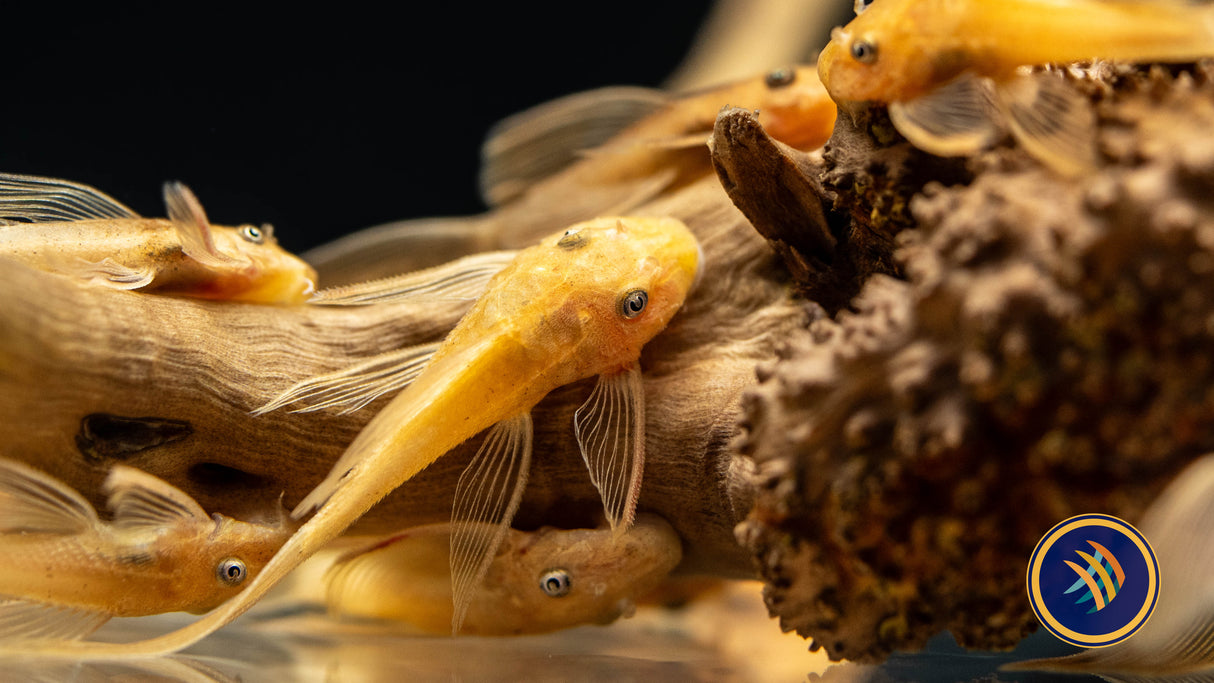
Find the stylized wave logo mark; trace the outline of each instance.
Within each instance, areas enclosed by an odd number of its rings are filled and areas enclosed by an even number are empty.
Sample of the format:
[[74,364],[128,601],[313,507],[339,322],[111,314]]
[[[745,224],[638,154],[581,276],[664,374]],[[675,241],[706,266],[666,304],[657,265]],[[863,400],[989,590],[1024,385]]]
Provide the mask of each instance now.
[[1086,586],[1088,590],[1075,601],[1077,605],[1092,600],[1096,603],[1087,613],[1089,614],[1101,610],[1112,602],[1124,584],[1125,574],[1121,565],[1108,549],[1093,540],[1086,541],[1096,552],[1092,555],[1079,550],[1074,551],[1088,564],[1086,568],[1069,560],[1063,560],[1080,576],[1063,594],[1069,594]]

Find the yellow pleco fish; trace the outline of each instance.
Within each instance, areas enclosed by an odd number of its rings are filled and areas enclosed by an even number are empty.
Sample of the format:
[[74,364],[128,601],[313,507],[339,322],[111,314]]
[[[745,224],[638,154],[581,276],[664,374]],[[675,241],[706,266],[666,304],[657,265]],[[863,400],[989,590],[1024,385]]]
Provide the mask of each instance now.
[[925,151],[943,156],[972,154],[999,139],[1005,124],[1027,151],[1057,170],[1072,175],[1096,164],[1092,132],[1095,120],[1088,101],[1056,77],[1027,75],[1020,67],[1098,59],[1144,62],[1184,62],[1214,55],[1214,8],[1173,0],[875,0],[857,3],[857,18],[837,30],[817,61],[821,80],[835,101],[888,103],[892,122],[907,139]]
[[166,183],[164,190],[169,219],[142,218],[119,202],[89,186],[62,180],[0,173],[0,257],[14,258],[31,266],[113,288],[201,298],[276,304],[303,304],[315,289],[315,271],[307,263],[278,246],[270,225],[230,227],[211,225],[198,201],[186,186],[177,182]]
[[[546,527],[533,531],[509,530],[469,604],[460,633],[471,635],[515,635],[547,632],[587,624],[606,624],[633,611],[635,599],[653,590],[682,559],[681,541],[667,522],[651,514],[639,514],[633,526],[619,535],[606,526],[596,529],[561,529]],[[339,558],[326,574],[327,604],[330,614],[398,620],[426,633],[449,634],[454,612],[449,566],[452,525],[434,524],[407,530]]]
[[113,520],[105,523],[83,497],[54,478],[21,463],[0,458],[0,642],[17,644],[30,639],[83,637],[113,617],[141,616],[175,611],[206,612],[238,593],[249,578],[256,575],[292,532],[284,513],[277,523],[265,525],[242,522],[217,515],[208,517],[192,498],[158,478],[126,466],[115,466],[104,484]]
[[473,593],[487,570],[521,501],[531,458],[531,408],[553,389],[597,374],[598,383],[575,417],[574,431],[614,532],[623,533],[633,522],[640,488],[644,454],[644,397],[638,361],[642,346],[666,326],[695,282],[701,259],[699,245],[684,223],[670,218],[609,218],[583,222],[519,252],[511,264],[491,279],[488,288],[437,349],[420,374],[367,424],[327,476],[293,511],[294,518],[317,512],[292,536],[243,593],[193,624],[155,639],[119,645],[71,642],[30,643],[24,648],[44,655],[133,657],[162,654],[186,647],[239,616],[285,575],[352,524],[375,503],[468,438],[488,429],[483,444],[456,485],[451,551],[454,604],[453,630],[457,631]]

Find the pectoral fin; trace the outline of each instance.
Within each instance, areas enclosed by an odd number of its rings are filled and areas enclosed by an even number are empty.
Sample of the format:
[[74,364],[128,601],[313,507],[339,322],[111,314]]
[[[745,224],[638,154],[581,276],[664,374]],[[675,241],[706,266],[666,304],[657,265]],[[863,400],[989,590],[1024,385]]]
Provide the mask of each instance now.
[[219,267],[231,265],[234,261],[231,257],[219,251],[214,241],[211,226],[200,203],[188,187],[178,181],[166,182],[163,189],[168,216],[177,232],[184,254],[209,267]]
[[137,469],[115,464],[103,485],[103,490],[107,495],[107,505],[114,515],[113,523],[117,526],[128,528],[141,527],[161,528],[186,523],[211,523],[211,519],[193,498],[159,478]]
[[90,186],[63,180],[34,176],[0,173],[0,218],[22,222],[32,223],[85,220],[103,218],[138,218],[138,214],[114,199]]
[[627,369],[612,375],[601,374],[589,398],[575,413],[574,431],[593,483],[600,493],[608,521],[617,533],[626,530],[632,524],[640,491],[644,460],[644,393],[639,366],[634,364]]
[[0,642],[10,643],[15,641],[32,640],[78,640],[90,634],[108,621],[111,617],[109,613],[10,598],[0,596]]
[[156,274],[155,268],[150,265],[139,268],[134,268],[126,266],[108,257],[99,262],[92,262],[82,261],[78,262],[74,270],[79,277],[93,283],[121,290],[132,290],[141,288],[151,284]]
[[558,172],[577,160],[582,151],[599,146],[631,124],[668,104],[670,97],[659,90],[633,87],[607,87],[562,97],[511,116],[494,126],[482,147],[480,183],[482,198],[491,207],[498,206],[519,196],[532,184]]
[[325,289],[315,293],[309,303],[333,306],[344,306],[386,303],[414,299],[476,299],[484,292],[490,279],[514,260],[517,251],[497,251],[472,255],[438,266],[398,276],[374,280],[368,282]]
[[79,493],[46,474],[16,461],[0,459],[0,533],[15,533],[28,532],[73,534],[88,531],[100,523],[95,510]]
[[379,355],[345,369],[301,381],[256,410],[252,411],[252,415],[262,415],[293,403],[303,403],[302,407],[296,408],[291,412],[311,412],[332,408],[340,408],[339,414],[347,414],[359,410],[379,397],[401,391],[420,375],[437,350],[439,343],[429,343]]
[[472,599],[507,532],[520,503],[528,474],[531,455],[533,430],[530,412],[526,412],[500,422],[489,430],[482,445],[458,481],[453,509],[450,560],[453,602],[452,633],[458,633]]
[[1089,100],[1054,74],[1037,74],[1023,73],[1000,85],[996,90],[998,103],[1014,136],[1029,154],[1060,174],[1073,177],[1092,170],[1097,166],[1095,144],[1095,113]]
[[999,139],[1002,131],[999,125],[990,81],[970,74],[964,74],[925,95],[905,102],[894,102],[889,105],[889,116],[896,129],[916,147],[936,156],[963,156],[973,154],[989,146]]

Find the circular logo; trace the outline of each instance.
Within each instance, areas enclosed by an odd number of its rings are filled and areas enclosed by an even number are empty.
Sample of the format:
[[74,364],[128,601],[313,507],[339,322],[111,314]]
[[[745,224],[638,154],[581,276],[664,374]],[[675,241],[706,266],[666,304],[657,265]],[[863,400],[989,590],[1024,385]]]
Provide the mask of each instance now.
[[1100,514],[1086,514],[1067,519],[1055,526],[1040,540],[1030,559],[1027,575],[1027,586],[1030,603],[1040,622],[1057,637],[1069,643],[1086,648],[1104,647],[1128,638],[1146,623],[1156,605],[1160,588],[1159,568],[1154,552],[1145,537],[1131,525],[1116,517]]

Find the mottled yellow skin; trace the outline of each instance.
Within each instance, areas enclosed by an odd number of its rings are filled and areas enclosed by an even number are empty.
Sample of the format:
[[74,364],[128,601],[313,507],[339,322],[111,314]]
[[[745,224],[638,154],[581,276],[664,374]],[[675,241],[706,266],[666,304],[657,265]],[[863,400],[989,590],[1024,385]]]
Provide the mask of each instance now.
[[0,226],[0,257],[11,257],[38,269],[79,277],[87,273],[88,266],[109,259],[131,270],[150,268],[155,272],[152,281],[138,291],[202,298],[277,304],[303,304],[315,289],[316,273],[310,265],[281,248],[271,235],[264,235],[260,244],[241,237],[247,227],[209,226],[211,237],[218,252],[230,258],[223,263],[203,263],[184,253],[174,224],[166,219],[142,218],[104,218],[61,222],[25,223]]
[[[997,80],[1007,79],[1019,66],[1069,62],[1098,58],[1129,61],[1188,61],[1214,54],[1214,35],[1211,10],[1173,0],[1147,1],[1073,0],[876,0],[844,28],[836,30],[818,60],[819,76],[835,101],[905,102],[925,94],[966,71]],[[850,49],[859,40],[875,47],[875,57],[865,64],[853,57]]]
[[[617,534],[608,527],[569,530],[547,527],[528,532],[511,529],[471,601],[460,631],[464,635],[514,635],[546,632],[587,624],[610,623],[630,610],[635,599],[655,588],[682,559],[681,542],[668,523],[655,515],[641,514],[628,530]],[[404,622],[426,633],[450,634],[453,608],[449,563],[451,524],[437,524],[411,529],[339,560],[330,572],[327,602],[332,614],[389,619]],[[540,588],[541,579],[552,570],[560,570],[569,582],[568,593],[554,597]]]
[[[551,390],[583,378],[624,368],[638,360],[642,346],[664,328],[683,302],[696,278],[701,258],[698,242],[684,224],[672,218],[612,218],[582,222],[520,252],[514,262],[492,279],[487,290],[446,339],[424,372],[376,415],[353,442],[325,480],[295,508],[295,517],[319,509],[286,543],[252,583],[235,598],[190,626],[154,639],[120,645],[72,642],[23,647],[44,655],[130,657],[157,655],[185,648],[243,613],[279,580],[348,527],[378,501],[457,445],[500,421],[527,412]],[[637,287],[648,291],[648,306],[636,317],[622,320],[618,309],[623,296]]]

